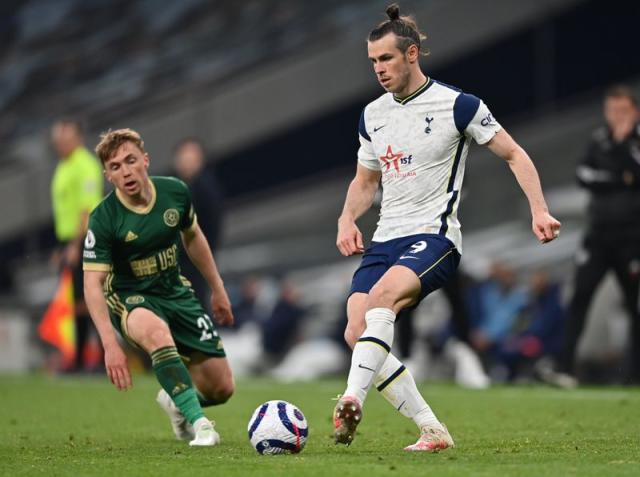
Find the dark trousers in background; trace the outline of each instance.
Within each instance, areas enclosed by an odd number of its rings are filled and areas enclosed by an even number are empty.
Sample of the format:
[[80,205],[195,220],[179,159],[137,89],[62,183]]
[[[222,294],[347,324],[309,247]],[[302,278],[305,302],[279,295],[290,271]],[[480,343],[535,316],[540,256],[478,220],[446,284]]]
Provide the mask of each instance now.
[[640,323],[639,300],[640,270],[640,242],[628,238],[617,240],[610,236],[599,236],[595,233],[588,233],[584,240],[582,249],[576,254],[577,265],[574,281],[574,292],[569,306],[564,345],[560,365],[560,371],[574,375],[576,350],[585,324],[587,313],[596,289],[608,271],[613,271],[620,286],[624,297],[624,305],[631,320],[630,347],[629,360],[626,379],[630,382],[640,383]]
[[[76,266],[70,267],[72,272],[73,282],[73,289],[75,305],[75,328],[76,350],[74,368],[69,371],[89,371],[88,366],[95,368],[96,364],[93,362],[85,363],[85,350],[93,334],[97,334],[84,300],[84,289],[83,280],[82,257]],[[104,365],[101,358],[97,367],[100,368]],[[80,258],[82,255],[83,245],[81,244]],[[102,354],[102,349],[97,339],[100,350],[100,354]]]

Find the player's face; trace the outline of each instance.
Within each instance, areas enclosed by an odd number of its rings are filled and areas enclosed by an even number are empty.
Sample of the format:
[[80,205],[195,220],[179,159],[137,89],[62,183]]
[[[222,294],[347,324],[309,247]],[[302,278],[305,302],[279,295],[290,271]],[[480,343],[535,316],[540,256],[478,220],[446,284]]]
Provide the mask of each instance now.
[[607,124],[613,129],[622,129],[630,132],[638,121],[640,117],[638,109],[630,98],[622,96],[620,97],[610,97],[605,100],[604,107],[604,113]]
[[386,91],[393,93],[403,93],[408,87],[411,73],[410,64],[407,58],[407,54],[399,50],[397,46],[397,38],[395,34],[391,33],[375,41],[368,42],[368,55],[373,65],[374,71],[379,82]]
[[112,183],[119,191],[131,197],[139,195],[148,182],[148,176],[147,171],[149,164],[149,158],[147,154],[142,152],[136,145],[130,142],[124,142],[117,151],[116,154],[105,163],[105,175],[108,181]]

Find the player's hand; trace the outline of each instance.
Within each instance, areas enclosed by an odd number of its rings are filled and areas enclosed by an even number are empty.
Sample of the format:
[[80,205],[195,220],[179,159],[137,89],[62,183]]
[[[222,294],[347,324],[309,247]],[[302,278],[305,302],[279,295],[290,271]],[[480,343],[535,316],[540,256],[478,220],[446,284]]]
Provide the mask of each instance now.
[[213,290],[211,298],[211,303],[213,314],[213,319],[218,325],[225,326],[232,326],[234,323],[234,317],[232,311],[231,304],[225,289],[223,287],[219,290]]
[[561,223],[547,212],[543,212],[533,215],[532,226],[533,232],[541,243],[547,243],[557,238],[560,233]]
[[364,248],[363,237],[355,222],[348,220],[344,220],[340,219],[338,222],[338,229],[336,245],[340,252],[344,256],[350,256],[354,254],[359,254],[364,252]]
[[105,356],[105,365],[107,374],[111,382],[116,386],[118,390],[126,390],[132,387],[132,379],[128,365],[128,361],[126,356],[119,344],[115,343],[110,346],[105,346],[104,352]]

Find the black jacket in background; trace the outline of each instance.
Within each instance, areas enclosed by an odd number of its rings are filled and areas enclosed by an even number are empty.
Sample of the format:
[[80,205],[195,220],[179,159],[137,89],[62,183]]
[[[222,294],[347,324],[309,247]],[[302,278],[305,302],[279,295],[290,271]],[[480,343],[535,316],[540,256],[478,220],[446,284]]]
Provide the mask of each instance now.
[[[612,235],[620,235],[626,238],[635,237],[640,239],[640,124],[638,124],[630,135],[621,143],[615,143],[608,128],[602,127],[594,131],[586,156],[577,169],[577,181],[591,193],[588,214],[590,231]],[[632,180],[628,185],[624,180],[625,175]]]
[[[220,243],[223,215],[223,195],[215,175],[205,167],[188,185],[192,196],[192,200],[196,214],[198,223],[206,238],[212,251],[215,253]],[[191,262],[186,252],[181,249],[180,260],[181,274],[190,280],[196,295],[210,315],[210,289],[195,265]]]

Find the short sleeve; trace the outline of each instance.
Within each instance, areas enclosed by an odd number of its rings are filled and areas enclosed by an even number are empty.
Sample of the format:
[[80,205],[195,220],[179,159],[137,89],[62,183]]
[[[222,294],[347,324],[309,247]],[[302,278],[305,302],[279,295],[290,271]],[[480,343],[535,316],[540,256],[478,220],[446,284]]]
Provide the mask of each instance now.
[[473,138],[479,144],[484,144],[491,140],[502,128],[502,127],[495,119],[489,109],[483,101],[472,95],[461,93],[456,99],[454,107],[454,116],[456,127],[461,133]]
[[188,187],[184,182],[180,181],[180,182],[183,187],[184,194],[183,199],[183,213],[181,214],[180,225],[180,230],[186,230],[190,229],[197,223],[195,211],[193,204],[191,193]]
[[107,226],[106,227],[96,214],[92,213],[89,220],[89,224],[86,236],[84,241],[83,262],[83,270],[88,271],[112,271],[112,256],[111,254],[113,235]]
[[379,161],[374,152],[372,143],[369,135],[366,130],[365,117],[365,110],[363,110],[360,118],[358,132],[360,146],[358,152],[358,162],[369,170],[381,171],[381,167]]

